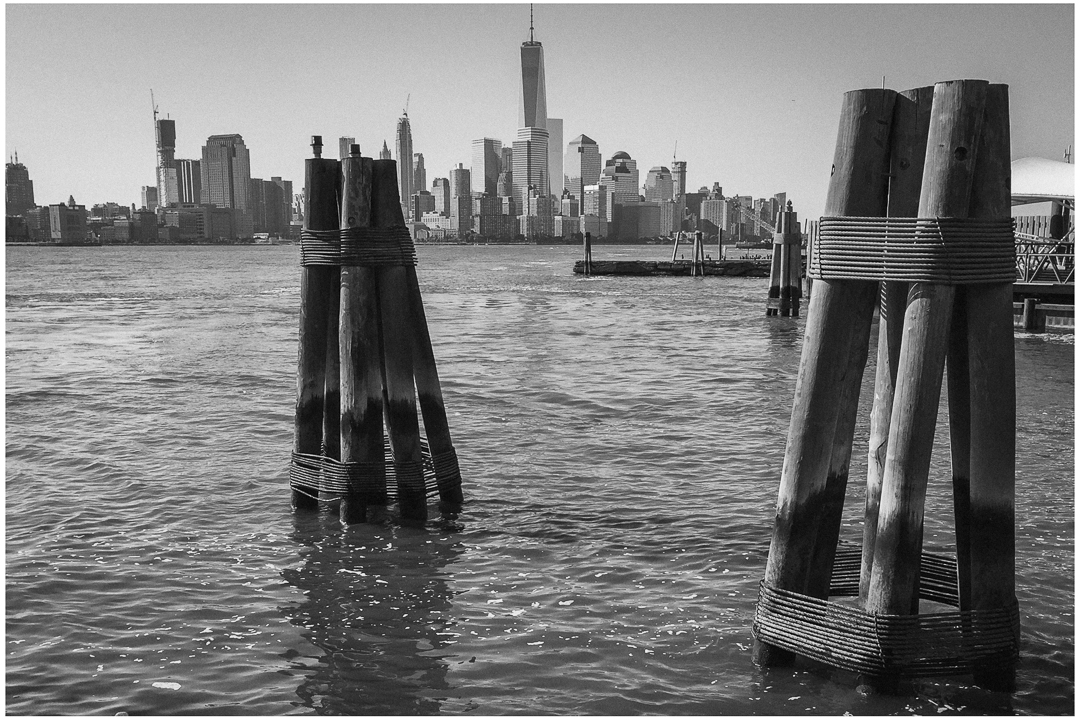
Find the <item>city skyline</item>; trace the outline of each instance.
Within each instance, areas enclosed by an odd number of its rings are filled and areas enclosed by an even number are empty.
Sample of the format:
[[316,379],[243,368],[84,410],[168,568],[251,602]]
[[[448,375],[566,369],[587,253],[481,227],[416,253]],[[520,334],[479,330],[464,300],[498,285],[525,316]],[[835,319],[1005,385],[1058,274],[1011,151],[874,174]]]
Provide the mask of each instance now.
[[[519,47],[529,36],[528,4],[505,5],[182,5],[7,6],[7,149],[29,167],[38,202],[137,202],[141,186],[157,184],[151,88],[162,117],[177,121],[176,157],[194,157],[210,135],[240,133],[250,150],[251,176],[301,178],[310,136],[356,136],[364,155],[375,156],[385,140],[391,142],[407,96],[415,152],[423,153],[430,176],[445,178],[458,163],[470,164],[472,140],[488,136],[510,146],[516,137],[521,74]],[[586,135],[598,142],[604,162],[620,151],[630,154],[641,170],[685,161],[687,190],[719,183],[740,195],[768,196],[785,191],[806,218],[821,213],[843,91],[884,84],[896,91],[962,76],[1010,84],[1014,159],[1032,155],[1057,159],[1073,141],[1073,9],[1071,5],[839,5],[552,5],[535,7],[535,37],[545,48],[548,114],[563,118],[565,138]],[[152,27],[169,29],[171,62],[136,62],[154,56]],[[220,67],[229,67],[228,82],[211,82]]]

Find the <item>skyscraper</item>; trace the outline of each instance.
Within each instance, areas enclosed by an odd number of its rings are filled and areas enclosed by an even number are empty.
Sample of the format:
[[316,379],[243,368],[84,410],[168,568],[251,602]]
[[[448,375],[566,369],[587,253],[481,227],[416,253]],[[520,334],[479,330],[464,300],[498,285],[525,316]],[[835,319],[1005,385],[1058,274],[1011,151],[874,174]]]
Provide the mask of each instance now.
[[448,217],[450,216],[450,205],[451,201],[450,184],[448,178],[434,178],[431,191],[435,199],[435,212]]
[[413,192],[413,175],[412,160],[413,156],[411,127],[407,113],[403,113],[397,124],[396,137],[397,172],[398,176],[400,197],[403,215],[409,218],[409,206]]
[[546,128],[548,132],[549,164],[548,176],[549,180],[549,193],[556,198],[561,197],[564,186],[563,153],[563,119],[548,118]]
[[549,141],[543,47],[535,38],[530,9],[529,39],[521,44],[522,89],[519,110],[519,128],[513,146],[513,176],[514,198],[523,214],[537,213],[539,220],[525,225],[530,229],[535,228],[542,234],[550,234],[550,203],[547,197],[551,194]]
[[6,214],[11,215],[22,215],[35,206],[33,183],[30,179],[27,168],[19,162],[16,151],[14,158],[6,166]]
[[601,172],[602,160],[597,143],[589,137],[582,134],[568,143],[564,162],[566,189],[580,201],[581,185],[588,186],[598,184]]
[[686,195],[686,161],[673,160],[672,168],[673,190],[676,196]]
[[475,188],[477,192],[482,192],[496,197],[502,154],[502,141],[490,138],[483,138],[472,141],[472,170],[471,177],[475,179]]
[[250,237],[253,232],[253,225],[249,197],[251,181],[249,152],[239,134],[210,136],[202,149],[201,174],[202,195],[203,201],[224,208],[238,210],[235,228],[238,237]]
[[202,204],[201,177],[201,161],[193,159],[180,159],[175,161],[179,197],[178,202],[184,204]]
[[452,222],[452,227],[457,229],[459,233],[464,233],[472,229],[472,206],[471,175],[470,170],[464,168],[460,162],[457,168],[452,169],[450,181],[451,203],[450,207]]
[[640,198],[640,192],[639,175],[635,161],[624,150],[615,153],[605,166],[601,174],[601,183],[609,188],[613,194],[613,200],[615,204],[639,202]]
[[391,152],[387,146],[385,139],[382,148],[380,151],[379,159],[392,159]]
[[413,182],[412,189],[414,195],[418,193],[427,191],[426,168],[425,169],[424,157],[422,153],[413,153]]
[[163,207],[180,202],[175,161],[175,148],[176,140],[175,121],[168,119],[158,119],[155,106],[155,129],[157,152],[156,185],[158,192],[158,205]]
[[674,199],[674,190],[672,174],[667,167],[659,166],[655,166],[649,170],[646,178],[645,187],[645,200],[648,202],[653,201],[664,202],[669,201]]

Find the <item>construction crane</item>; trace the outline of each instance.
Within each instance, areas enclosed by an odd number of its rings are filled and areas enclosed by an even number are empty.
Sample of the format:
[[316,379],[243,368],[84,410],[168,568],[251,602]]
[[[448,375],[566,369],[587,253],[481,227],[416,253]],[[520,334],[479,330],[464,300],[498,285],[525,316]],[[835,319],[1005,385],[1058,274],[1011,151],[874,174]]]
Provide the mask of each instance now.
[[407,109],[408,111],[409,102],[411,98],[411,93],[407,94],[407,99],[406,104],[403,110],[403,115],[407,117]]
[[158,107],[154,99],[152,88],[150,91],[151,93],[152,104],[153,114],[154,120],[156,125],[158,113]]

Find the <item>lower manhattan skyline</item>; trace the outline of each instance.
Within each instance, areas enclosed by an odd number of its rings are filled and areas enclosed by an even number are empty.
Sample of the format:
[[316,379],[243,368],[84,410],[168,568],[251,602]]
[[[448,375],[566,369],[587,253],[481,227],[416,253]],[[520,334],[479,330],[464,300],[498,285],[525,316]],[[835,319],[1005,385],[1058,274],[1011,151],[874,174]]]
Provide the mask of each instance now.
[[[470,167],[472,141],[489,136],[511,146],[519,126],[520,44],[530,36],[528,4],[435,5],[7,5],[7,145],[29,169],[38,203],[138,203],[141,187],[156,185],[151,89],[161,116],[177,121],[176,158],[196,157],[210,135],[240,133],[250,151],[251,177],[292,179],[299,193],[311,135],[322,135],[329,149],[343,136],[355,137],[364,155],[375,157],[385,141],[393,148],[397,121],[408,102],[413,152],[423,154],[428,178],[447,177],[460,162]],[[805,218],[822,213],[842,93],[867,86],[904,90],[951,78],[977,78],[1010,85],[1013,159],[1032,156],[1059,159],[1074,141],[1074,11],[1072,5],[736,5],[538,4],[533,10],[536,36],[545,50],[548,116],[563,119],[563,145],[582,134],[596,140],[604,161],[620,150],[629,154],[642,171],[684,160],[689,191],[718,182],[726,192],[757,197],[785,193]]]

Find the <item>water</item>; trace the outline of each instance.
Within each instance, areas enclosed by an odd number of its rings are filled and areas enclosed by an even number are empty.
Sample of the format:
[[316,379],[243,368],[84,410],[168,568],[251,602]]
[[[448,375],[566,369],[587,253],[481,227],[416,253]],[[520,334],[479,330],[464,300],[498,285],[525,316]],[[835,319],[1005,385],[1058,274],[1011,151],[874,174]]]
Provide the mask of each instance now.
[[[1018,591],[1024,626],[1016,694],[987,693],[960,680],[915,683],[903,697],[860,694],[852,675],[810,667],[761,672],[750,662],[751,620],[766,559],[800,349],[803,319],[764,318],[765,280],[729,278],[580,278],[570,272],[577,248],[421,247],[419,273],[468,504],[460,511],[412,528],[395,521],[342,528],[332,515],[292,515],[287,480],[294,403],[299,272],[296,247],[7,249],[6,297],[7,711],[19,714],[421,714],[425,713],[702,714],[1073,713],[1074,654],[1073,336],[1018,334]],[[952,532],[947,435],[943,407],[927,505],[926,547],[950,553]],[[864,478],[872,361],[866,373],[852,478]],[[861,483],[852,481],[842,536],[860,538]],[[663,258],[664,247],[596,247],[594,257]]]

